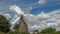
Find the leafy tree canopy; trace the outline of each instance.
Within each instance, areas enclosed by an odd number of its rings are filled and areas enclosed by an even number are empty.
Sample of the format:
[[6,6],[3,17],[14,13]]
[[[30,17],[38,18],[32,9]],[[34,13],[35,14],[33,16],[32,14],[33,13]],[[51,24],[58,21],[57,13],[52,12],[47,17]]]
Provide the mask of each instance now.
[[43,33],[48,33],[55,32],[57,30],[54,28],[50,28],[52,27],[44,29],[40,32]]
[[9,30],[9,22],[4,16],[0,15],[0,31],[7,33]]

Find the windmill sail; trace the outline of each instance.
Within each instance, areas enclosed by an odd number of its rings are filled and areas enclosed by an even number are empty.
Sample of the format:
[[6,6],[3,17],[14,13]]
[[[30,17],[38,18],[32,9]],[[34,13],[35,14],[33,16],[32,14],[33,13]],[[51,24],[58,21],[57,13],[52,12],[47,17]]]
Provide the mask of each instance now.
[[18,15],[22,14],[23,15],[29,13],[32,9],[32,7],[25,8],[27,9],[23,12],[21,8],[15,5],[11,6],[10,5],[10,9],[15,11]]
[[11,6],[10,5],[10,9],[15,11],[18,15],[23,14],[23,13],[22,9],[15,5]]
[[19,17],[16,18],[12,20],[12,24],[14,24],[21,18]]
[[25,14],[30,12],[32,9],[32,7],[28,7],[28,9],[27,7],[24,13],[25,13]]

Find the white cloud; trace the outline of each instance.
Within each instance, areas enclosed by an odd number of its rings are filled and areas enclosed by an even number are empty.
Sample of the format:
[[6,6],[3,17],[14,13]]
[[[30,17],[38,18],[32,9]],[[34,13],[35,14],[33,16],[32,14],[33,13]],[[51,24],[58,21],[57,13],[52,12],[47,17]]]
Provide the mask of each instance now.
[[[35,28],[39,29],[43,29],[49,27],[53,27],[58,26],[59,23],[60,25],[60,16],[59,18],[60,14],[60,10],[56,10],[54,11],[53,11],[49,13],[45,14],[46,13],[42,13],[37,15],[28,14],[24,16],[25,21],[28,23],[28,27],[33,30],[33,27],[35,30]],[[25,20],[25,18],[26,18],[26,19]],[[47,24],[47,22],[48,22],[48,23]],[[35,25],[36,25],[36,26],[35,27]],[[39,26],[39,27],[38,28],[38,26]]]
[[0,12],[0,15],[2,15],[8,19],[12,17],[11,16],[9,13],[4,13]]
[[59,25],[56,23],[47,23],[48,28],[49,27],[53,27]]
[[42,14],[39,14],[36,16],[42,18],[40,19],[45,19],[51,17],[49,16],[43,12],[40,13]]
[[7,14],[2,15],[4,16],[8,19],[11,18],[11,15],[7,13]]
[[38,3],[41,4],[45,4],[46,2],[46,0],[39,0]]
[[28,14],[24,16],[24,20],[28,23],[28,27],[31,29],[44,29],[46,26],[46,22],[44,21],[50,17],[46,14],[42,13],[37,15]]

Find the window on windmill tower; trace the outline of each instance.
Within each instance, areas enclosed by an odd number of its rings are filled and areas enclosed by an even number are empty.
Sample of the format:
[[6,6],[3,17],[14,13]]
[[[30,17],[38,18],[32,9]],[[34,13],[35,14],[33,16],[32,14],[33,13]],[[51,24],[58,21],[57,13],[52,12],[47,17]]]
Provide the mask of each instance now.
[[22,30],[25,30],[25,27],[23,25]]

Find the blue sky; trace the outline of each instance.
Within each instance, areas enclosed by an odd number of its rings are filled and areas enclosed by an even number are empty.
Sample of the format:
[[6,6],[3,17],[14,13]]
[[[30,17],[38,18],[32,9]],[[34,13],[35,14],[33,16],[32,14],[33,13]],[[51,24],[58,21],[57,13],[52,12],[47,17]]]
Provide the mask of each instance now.
[[50,12],[54,10],[60,9],[60,0],[47,0],[43,1],[47,3],[42,4],[44,3],[39,4],[39,0],[0,0],[0,11],[1,11],[5,12],[3,11],[8,12],[12,12],[9,10],[9,6],[17,4],[15,5],[17,5],[23,9],[21,10],[25,10],[27,7],[32,6],[33,8],[30,13],[34,14],[38,14],[43,11],[46,13],[46,12]]
[[[60,0],[0,0],[0,13],[4,14],[6,16],[10,18],[10,20],[17,17],[20,17],[16,14],[17,13],[9,9],[10,8],[10,6],[12,6],[15,5],[22,9],[22,11],[25,11],[26,8],[28,8],[28,7],[32,7],[32,9],[29,14],[24,16],[24,18],[27,18],[27,19],[24,19],[28,21],[29,27],[31,31],[33,29],[34,30],[35,27],[37,27],[39,31],[42,28],[42,29],[46,27],[48,27],[46,26],[46,23],[48,26],[50,26],[54,24],[58,26],[60,26],[60,25],[57,25],[57,24],[60,24],[59,22],[60,22]],[[60,30],[59,28],[56,28],[57,30]],[[39,29],[39,27],[41,28]],[[28,19],[30,19],[28,20]],[[30,22],[32,22],[30,23]],[[47,23],[47,22],[49,22]],[[53,23],[51,24],[51,23]],[[56,23],[58,23],[56,24]],[[32,24],[34,24],[32,25]],[[13,20],[12,20],[13,21]],[[18,21],[17,21],[18,22]],[[12,25],[13,26],[13,25]]]

